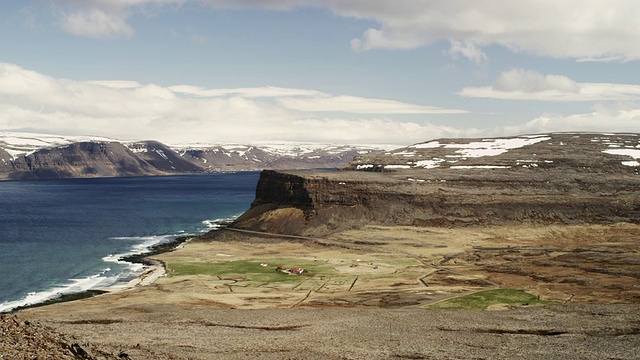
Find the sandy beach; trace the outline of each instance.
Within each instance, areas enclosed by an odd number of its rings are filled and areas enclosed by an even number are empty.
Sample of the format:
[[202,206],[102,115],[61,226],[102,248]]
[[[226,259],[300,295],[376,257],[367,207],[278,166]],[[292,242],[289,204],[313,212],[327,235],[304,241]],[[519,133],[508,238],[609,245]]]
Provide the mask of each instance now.
[[166,272],[164,265],[159,261],[154,261],[155,264],[145,266],[143,272],[135,278],[126,283],[119,283],[106,287],[94,289],[96,290],[103,291],[107,293],[115,293],[130,290],[141,286],[145,286],[150,285],[157,281],[160,277],[165,276]]

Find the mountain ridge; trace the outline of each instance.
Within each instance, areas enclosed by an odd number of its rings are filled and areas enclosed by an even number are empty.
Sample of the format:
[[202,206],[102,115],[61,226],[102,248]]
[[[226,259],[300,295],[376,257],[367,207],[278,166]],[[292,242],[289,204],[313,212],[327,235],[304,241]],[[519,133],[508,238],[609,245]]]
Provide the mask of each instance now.
[[241,145],[237,144],[221,145],[212,144],[178,145],[170,146],[154,140],[138,141],[121,141],[100,137],[65,137],[61,136],[25,133],[0,133],[0,179],[35,179],[164,175],[232,171],[254,171],[266,169],[291,169],[336,168],[344,166],[355,156],[362,153],[381,150],[374,147],[326,144],[282,143],[255,145]]

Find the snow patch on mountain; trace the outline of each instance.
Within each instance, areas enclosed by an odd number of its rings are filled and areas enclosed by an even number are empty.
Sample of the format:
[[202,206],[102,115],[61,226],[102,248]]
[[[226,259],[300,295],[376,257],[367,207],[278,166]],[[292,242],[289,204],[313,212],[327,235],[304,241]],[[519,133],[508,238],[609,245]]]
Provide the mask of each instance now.
[[4,150],[11,155],[13,160],[20,156],[27,156],[40,149],[50,148],[67,145],[79,142],[86,142],[90,141],[97,142],[111,142],[116,140],[104,137],[94,136],[64,136],[44,134],[15,132],[0,132],[0,149]]

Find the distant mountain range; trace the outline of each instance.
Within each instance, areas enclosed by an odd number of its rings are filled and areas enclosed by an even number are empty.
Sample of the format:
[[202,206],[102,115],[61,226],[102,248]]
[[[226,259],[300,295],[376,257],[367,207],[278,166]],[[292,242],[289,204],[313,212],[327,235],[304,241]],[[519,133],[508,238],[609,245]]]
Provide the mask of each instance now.
[[0,179],[38,179],[96,177],[141,176],[228,171],[243,171],[269,169],[294,169],[335,168],[345,166],[357,155],[361,155],[382,150],[373,147],[326,144],[288,143],[275,143],[255,145],[223,144],[203,144],[169,145],[154,141],[122,141],[101,137],[77,136],[61,136],[40,134],[0,132]]

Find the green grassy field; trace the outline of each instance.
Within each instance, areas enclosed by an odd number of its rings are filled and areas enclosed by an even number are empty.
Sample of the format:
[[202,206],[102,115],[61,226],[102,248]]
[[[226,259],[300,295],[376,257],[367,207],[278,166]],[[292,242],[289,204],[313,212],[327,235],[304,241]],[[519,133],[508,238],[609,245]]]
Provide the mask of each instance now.
[[538,300],[536,296],[527,293],[523,290],[513,289],[497,289],[482,291],[432,304],[424,307],[431,308],[441,308],[467,310],[486,310],[489,306],[494,305],[503,304],[519,306],[533,306],[556,305],[559,303]]
[[[325,275],[337,275],[332,266],[322,261],[317,261],[301,259],[283,258],[276,259],[267,259],[269,265],[266,268],[259,265],[265,260],[259,259],[251,259],[231,261],[213,262],[202,262],[182,261],[179,259],[173,260],[167,263],[166,268],[170,269],[169,276],[206,275],[223,279],[232,279],[262,283],[285,282],[298,282],[303,278],[307,278]],[[277,265],[286,270],[292,267],[300,267],[306,270],[300,275],[292,275],[276,270]]]

